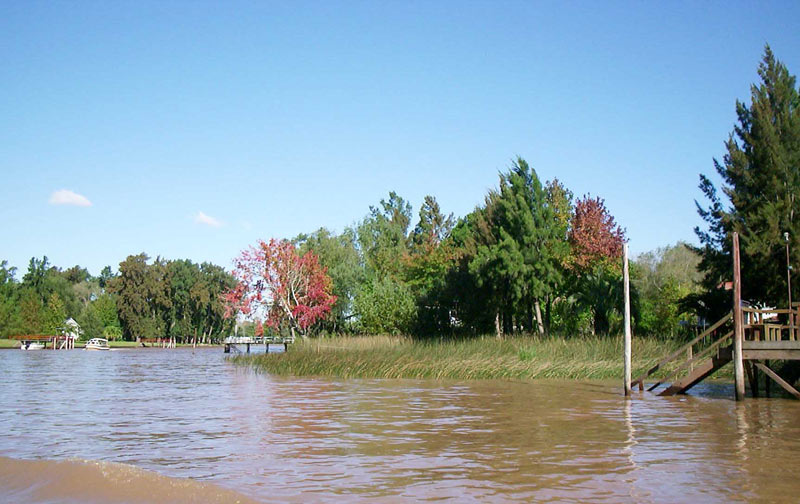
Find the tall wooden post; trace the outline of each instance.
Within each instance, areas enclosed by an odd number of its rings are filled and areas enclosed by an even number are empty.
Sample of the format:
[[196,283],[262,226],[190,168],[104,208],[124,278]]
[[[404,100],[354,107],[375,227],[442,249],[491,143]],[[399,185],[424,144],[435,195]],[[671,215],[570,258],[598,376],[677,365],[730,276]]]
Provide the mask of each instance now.
[[740,266],[739,237],[738,233],[734,232],[733,237],[733,261],[734,327],[734,361],[735,383],[735,399],[739,401],[744,399],[745,395],[744,372],[742,353],[743,329],[743,316],[741,300],[741,277]]
[[631,320],[629,275],[628,254],[628,244],[626,243],[623,250],[623,270],[624,292],[624,333],[624,383],[625,395],[628,396],[631,394]]

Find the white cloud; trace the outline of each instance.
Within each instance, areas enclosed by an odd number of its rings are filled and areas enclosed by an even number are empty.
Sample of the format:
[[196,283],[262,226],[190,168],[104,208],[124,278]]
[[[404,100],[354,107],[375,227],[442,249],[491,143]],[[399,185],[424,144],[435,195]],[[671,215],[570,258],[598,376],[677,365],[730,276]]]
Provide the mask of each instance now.
[[49,203],[53,205],[69,205],[85,207],[91,206],[92,204],[85,196],[66,189],[62,189],[53,192],[49,199]]
[[213,227],[220,227],[224,224],[221,221],[202,212],[203,211],[198,211],[193,219],[197,223],[202,224]]

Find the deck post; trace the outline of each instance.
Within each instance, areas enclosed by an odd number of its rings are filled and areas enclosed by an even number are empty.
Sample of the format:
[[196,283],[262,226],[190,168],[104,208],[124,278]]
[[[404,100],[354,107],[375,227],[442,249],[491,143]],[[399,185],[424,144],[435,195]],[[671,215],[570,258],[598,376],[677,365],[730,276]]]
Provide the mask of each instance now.
[[631,320],[629,274],[628,249],[628,244],[625,243],[623,249],[623,270],[624,292],[624,385],[624,392],[625,396],[631,396]]
[[740,401],[745,398],[745,387],[742,348],[743,334],[743,316],[741,298],[741,281],[739,237],[738,232],[733,232],[733,298],[734,305],[733,309],[734,321],[734,362],[735,384],[735,400]]

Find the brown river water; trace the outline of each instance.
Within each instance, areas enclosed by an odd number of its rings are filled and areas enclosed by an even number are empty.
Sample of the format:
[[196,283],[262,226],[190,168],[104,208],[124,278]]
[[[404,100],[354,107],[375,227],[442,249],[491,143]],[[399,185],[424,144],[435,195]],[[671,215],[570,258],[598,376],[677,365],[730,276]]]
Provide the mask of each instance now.
[[191,350],[132,349],[107,352],[0,350],[0,502],[38,503],[419,502],[800,502],[800,400],[757,399],[734,403],[730,385],[710,385],[694,391],[694,396],[662,398],[645,393],[626,401],[617,383],[571,382],[340,380],[272,377],[227,363],[221,347]]

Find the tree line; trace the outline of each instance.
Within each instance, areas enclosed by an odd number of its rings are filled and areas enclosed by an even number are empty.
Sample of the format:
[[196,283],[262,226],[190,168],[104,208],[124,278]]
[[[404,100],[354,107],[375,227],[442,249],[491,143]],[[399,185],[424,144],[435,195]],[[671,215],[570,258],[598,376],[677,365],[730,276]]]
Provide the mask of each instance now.
[[197,264],[189,260],[167,260],[160,258],[151,261],[145,253],[130,256],[120,264],[116,273],[107,265],[96,278],[79,265],[64,270],[50,264],[47,257],[30,259],[27,271],[19,282],[16,277],[16,269],[4,261],[0,262],[0,337],[37,334],[49,335],[61,331],[67,318],[73,318],[81,326],[83,339],[102,337],[109,339],[172,338],[186,342],[208,343],[229,332],[234,322],[225,318],[221,295],[235,284],[233,277],[221,267],[210,263]]
[[[604,334],[618,330],[621,324],[622,288],[621,251],[626,236],[600,197],[584,196],[578,199],[557,179],[542,184],[535,170],[521,157],[499,176],[498,186],[487,193],[482,204],[461,219],[443,212],[434,196],[425,196],[414,225],[411,204],[394,192],[374,206],[364,218],[338,235],[324,228],[291,239],[299,255],[311,253],[327,269],[335,302],[326,317],[311,328],[310,332],[386,333],[425,336],[481,334],[548,333],[565,335]],[[694,320],[690,314],[679,313],[678,300],[697,289],[698,275],[690,273],[700,259],[683,243],[643,255],[633,264],[635,312],[638,331],[650,334],[662,332],[671,336],[690,331],[694,324],[678,325],[682,316]],[[690,263],[690,267],[676,266],[675,262]]]

